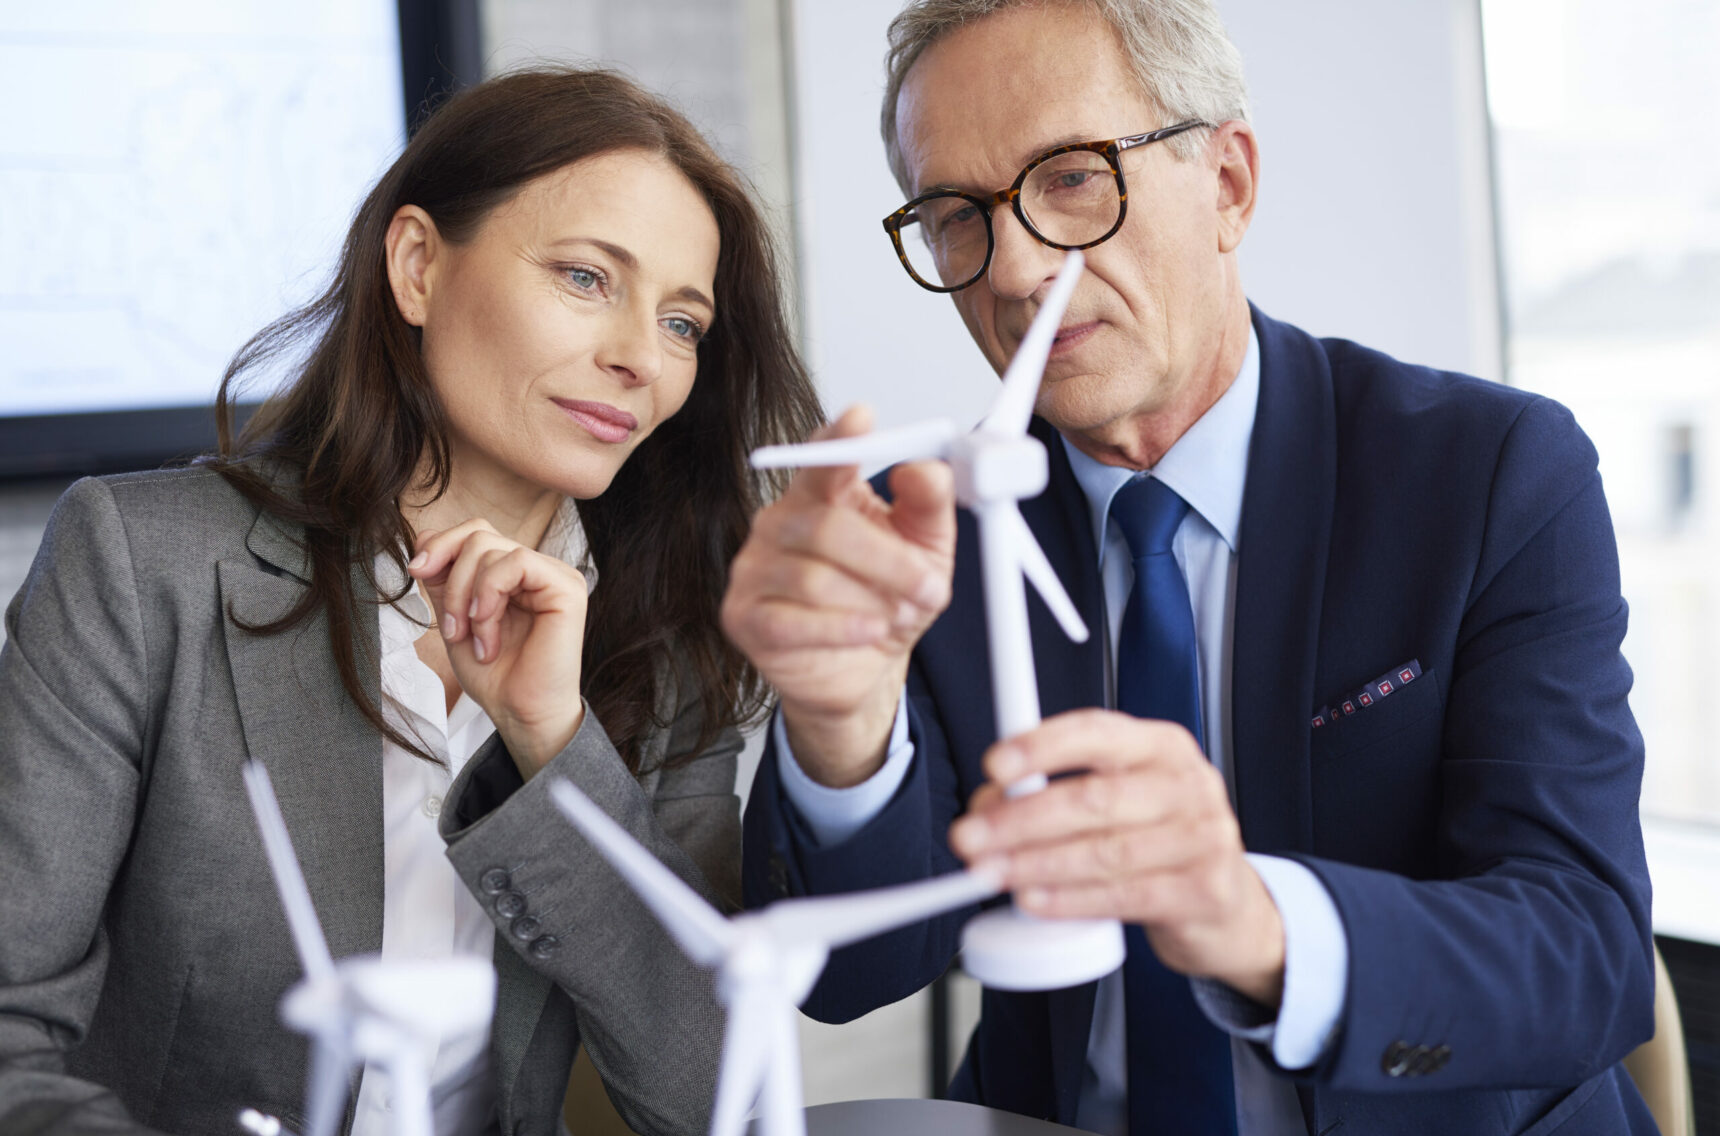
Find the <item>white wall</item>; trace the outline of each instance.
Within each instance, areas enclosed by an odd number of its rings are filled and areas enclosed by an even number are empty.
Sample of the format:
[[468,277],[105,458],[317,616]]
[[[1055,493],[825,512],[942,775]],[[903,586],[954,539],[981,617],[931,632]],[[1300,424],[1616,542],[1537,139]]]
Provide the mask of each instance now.
[[[1341,334],[1411,359],[1499,378],[1498,324],[1476,0],[1397,0],[1389,5],[1348,0],[1218,0],[1248,66],[1263,154],[1262,202],[1241,258],[1250,296],[1268,312],[1322,334]],[[886,167],[877,129],[884,31],[900,0],[794,0],[798,225],[809,356],[829,410],[869,400],[887,425],[937,413],[970,422],[981,415],[996,381],[945,300],[919,289],[902,271],[878,222],[903,200]]]

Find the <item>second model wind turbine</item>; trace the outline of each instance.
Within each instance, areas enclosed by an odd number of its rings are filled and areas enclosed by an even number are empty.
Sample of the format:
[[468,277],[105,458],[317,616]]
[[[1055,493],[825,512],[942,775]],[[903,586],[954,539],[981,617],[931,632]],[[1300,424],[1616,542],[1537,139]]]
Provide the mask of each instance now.
[[797,1024],[798,1010],[822,972],[830,950],[996,895],[1000,882],[975,872],[958,872],[916,883],[838,896],[784,899],[756,912],[725,918],[569,782],[559,781],[549,789],[559,808],[628,882],[692,961],[716,971],[718,999],[729,1009],[710,1136],[742,1136],[748,1110],[761,1099],[762,1136],[805,1136]]
[[[754,468],[879,464],[941,458],[953,467],[957,500],[975,514],[978,529],[996,723],[999,739],[1015,737],[1041,722],[1024,580],[1032,583],[1067,635],[1081,643],[1089,631],[1021,514],[1018,502],[1044,492],[1050,472],[1044,444],[1027,433],[1036,397],[1057,331],[1084,266],[1081,251],[1071,250],[1003,377],[1002,387],[989,413],[971,433],[962,433],[947,421],[935,420],[857,437],[760,448],[751,456]],[[1125,950],[1120,924],[1113,920],[1038,920],[1007,907],[976,916],[963,931],[963,967],[989,987],[1013,990],[1055,989],[1096,979],[1120,967]],[[1011,797],[1039,791],[1047,782],[1037,773],[1007,788]]]
[[[284,996],[280,1011],[286,1023],[312,1040],[304,1136],[336,1136],[340,1128],[351,1068],[363,1062],[377,1066],[388,1078],[390,1129],[394,1136],[434,1136],[430,1076],[438,1041],[488,1028],[495,1004],[496,978],[492,963],[475,957],[394,961],[368,955],[332,960],[266,770],[254,760],[245,763],[243,775],[266,854],[306,976]],[[274,1118],[247,1109],[239,1122],[253,1134],[286,1133]]]

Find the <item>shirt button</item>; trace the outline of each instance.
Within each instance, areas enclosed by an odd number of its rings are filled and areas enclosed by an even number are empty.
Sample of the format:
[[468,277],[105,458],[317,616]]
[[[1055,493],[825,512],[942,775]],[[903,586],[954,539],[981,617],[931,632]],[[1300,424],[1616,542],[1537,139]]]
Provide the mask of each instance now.
[[549,959],[559,947],[559,941],[554,936],[544,935],[533,941],[528,948],[532,956],[541,960]]
[[483,872],[479,881],[481,889],[487,894],[495,895],[507,891],[511,885],[511,876],[505,869],[494,867]]
[[518,892],[510,891],[497,897],[494,903],[494,909],[501,917],[510,920],[524,914],[528,906],[525,897]]
[[441,797],[433,795],[425,799],[423,806],[423,810],[426,816],[432,819],[438,818],[441,814],[443,802]]

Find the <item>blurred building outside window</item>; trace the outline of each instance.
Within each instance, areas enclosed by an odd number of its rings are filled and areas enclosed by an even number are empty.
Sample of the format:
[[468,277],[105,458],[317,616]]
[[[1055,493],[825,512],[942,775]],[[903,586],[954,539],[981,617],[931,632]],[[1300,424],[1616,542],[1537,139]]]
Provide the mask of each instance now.
[[1623,649],[1636,675],[1631,702],[1648,747],[1642,806],[1644,816],[1720,826],[1720,700],[1713,686],[1720,638],[1720,468],[1713,443],[1720,438],[1720,148],[1714,145],[1720,90],[1720,0],[1662,0],[1646,5],[1621,5],[1605,0],[1482,0],[1489,106],[1493,125],[1508,381],[1563,402],[1594,441],[1617,535],[1630,627]]

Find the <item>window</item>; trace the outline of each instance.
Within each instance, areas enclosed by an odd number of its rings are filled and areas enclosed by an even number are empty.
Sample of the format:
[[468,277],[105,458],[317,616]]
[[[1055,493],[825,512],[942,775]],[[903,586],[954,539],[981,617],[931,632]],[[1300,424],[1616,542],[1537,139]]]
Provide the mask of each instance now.
[[1713,144],[1720,98],[1720,0],[1663,0],[1653,5],[1621,5],[1608,0],[1482,0],[1489,104],[1493,123],[1509,380],[1568,405],[1595,443],[1619,541],[1623,587],[1632,615],[1624,651],[1637,676],[1631,700],[1648,747],[1642,804],[1645,814],[1720,825],[1720,695],[1714,658],[1720,647],[1720,369],[1720,148]]

